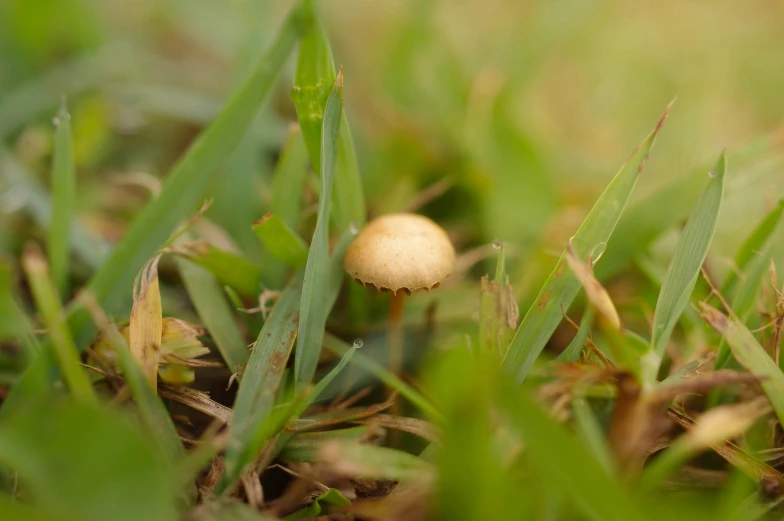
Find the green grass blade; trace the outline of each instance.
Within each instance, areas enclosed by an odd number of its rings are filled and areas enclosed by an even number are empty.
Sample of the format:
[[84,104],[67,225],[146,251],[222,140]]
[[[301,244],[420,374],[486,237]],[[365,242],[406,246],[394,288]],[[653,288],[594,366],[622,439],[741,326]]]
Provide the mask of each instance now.
[[732,309],[742,322],[745,322],[754,310],[760,288],[770,266],[771,256],[769,252],[765,252],[757,255],[755,259],[747,263],[748,271],[747,269],[746,277],[741,286],[736,297],[731,301]]
[[711,175],[710,179],[701,197],[688,220],[662,284],[654,315],[652,330],[651,345],[652,350],[660,359],[663,355],[666,345],[675,326],[687,304],[712,240],[714,233],[723,195],[724,179],[727,167],[726,156],[723,152]]
[[577,397],[572,400],[572,409],[577,433],[584,445],[590,448],[597,459],[607,473],[610,474],[614,471],[613,457],[606,440],[606,436],[590,405],[586,399],[581,397]]
[[[295,104],[304,140],[314,169],[319,173],[323,171],[322,130],[331,83],[336,75],[336,71],[326,30],[316,13],[315,1],[305,0],[302,5],[311,12],[316,20],[308,32],[304,34],[301,43],[292,97]],[[333,197],[333,209],[332,220],[338,229],[346,229],[352,221],[359,228],[365,221],[365,207],[359,170],[353,141],[348,123],[341,110],[341,120],[335,169],[336,185]]]
[[433,466],[424,460],[406,452],[390,448],[347,441],[338,441],[330,447],[328,461],[340,462],[351,465],[359,475],[369,479],[383,479],[407,482],[414,481],[418,478],[427,478],[434,470]]
[[33,331],[32,323],[17,301],[14,295],[12,278],[10,266],[0,259],[0,339],[5,335],[18,340],[28,362],[34,359],[41,350],[40,344]]
[[768,213],[758,224],[752,232],[744,241],[740,247],[734,259],[734,264],[732,268],[728,273],[722,286],[722,294],[726,295],[730,293],[734,287],[738,278],[738,272],[742,273],[746,271],[747,265],[757,257],[757,252],[764,250],[777,227],[781,219],[782,213],[784,210],[784,198],[778,202],[775,208]]
[[259,267],[242,255],[217,248],[211,245],[202,242],[182,243],[171,250],[176,254],[208,270],[220,282],[235,289],[240,294],[249,297],[256,297],[261,291],[261,271]]
[[[562,318],[562,309],[568,309],[580,289],[580,283],[566,265],[565,251],[522,321],[502,362],[502,369],[506,373],[515,375],[517,382],[521,383],[526,377],[531,367]],[[607,243],[627,203],[660,129],[669,112],[669,106],[652,132],[642,143],[612,180],[571,240],[571,246],[578,258],[586,258]]]
[[76,400],[84,404],[98,404],[97,396],[87,376],[80,363],[78,351],[67,325],[66,317],[43,254],[37,246],[28,246],[23,256],[23,264],[34,301],[51,339],[51,345],[58,362],[64,378]]
[[[423,395],[372,358],[358,352],[353,355],[353,364],[376,377],[387,386],[397,392],[429,417],[435,419],[443,419],[443,414]],[[330,334],[325,334],[324,347],[328,350],[343,357],[352,349],[349,344]]]
[[240,478],[244,469],[253,461],[266,439],[257,437],[256,433],[270,417],[278,389],[297,334],[301,292],[298,287],[290,287],[285,290],[276,304],[253,346],[247,366],[240,384],[229,426],[230,441],[225,453],[225,472],[217,493],[229,491]]
[[49,257],[53,279],[61,297],[66,295],[68,286],[70,229],[75,208],[76,186],[75,170],[70,120],[70,116],[64,99],[63,104],[55,120],[56,129],[55,134],[53,163],[51,179],[52,193],[52,210],[51,221],[48,232],[47,252]]
[[579,360],[591,327],[595,314],[594,307],[589,305],[584,312],[577,333],[565,350],[555,359],[560,362],[575,362]]
[[344,507],[351,504],[351,501],[344,496],[339,490],[331,488],[314,498],[312,503],[306,507],[299,510],[283,518],[283,521],[294,521],[302,519],[310,519],[327,516],[330,512],[331,507]]
[[290,439],[286,441],[285,446],[280,447],[280,456],[287,461],[302,462],[314,462],[318,461],[318,452],[325,442],[333,440],[345,440],[360,441],[368,430],[368,426],[364,425],[363,426],[325,431],[298,433],[293,435]]
[[211,336],[228,368],[234,373],[248,361],[249,351],[222,290],[214,276],[205,269],[183,260],[178,260],[176,263],[187,292],[203,324]]
[[302,187],[307,174],[308,154],[303,138],[300,126],[292,126],[274,173],[271,187],[272,199],[272,213],[280,218],[288,227],[295,229],[301,217],[302,203]]
[[304,240],[295,232],[279,217],[271,213],[266,213],[258,222],[254,223],[253,228],[259,239],[270,253],[276,258],[288,266],[298,269],[305,267],[308,256],[308,247]]
[[701,313],[706,322],[719,332],[729,345],[734,356],[748,371],[760,378],[760,384],[765,392],[780,422],[784,425],[784,374],[748,329],[736,317],[727,317],[716,309],[704,303],[701,303]]
[[327,316],[329,312],[327,297],[330,276],[328,244],[329,216],[333,176],[337,151],[338,133],[341,120],[343,79],[341,70],[338,75],[326,106],[323,123],[321,159],[321,189],[316,227],[308,256],[303,283],[300,326],[294,362],[295,377],[298,387],[309,384],[315,372],[322,344]]

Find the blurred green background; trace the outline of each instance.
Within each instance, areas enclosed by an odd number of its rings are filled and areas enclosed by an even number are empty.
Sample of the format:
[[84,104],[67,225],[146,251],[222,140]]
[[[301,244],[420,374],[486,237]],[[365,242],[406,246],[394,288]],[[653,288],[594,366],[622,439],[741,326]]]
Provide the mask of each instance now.
[[[598,193],[676,95],[679,99],[636,194],[636,198],[711,161],[723,147],[732,149],[777,131],[784,115],[784,38],[780,30],[784,4],[774,1],[746,4],[730,1],[587,2],[433,1],[363,2],[340,0],[324,2],[323,8],[337,62],[346,66],[346,101],[371,212],[376,214],[403,208],[422,188],[445,179],[450,188],[428,209],[452,224],[459,248],[500,239],[528,245],[542,235],[542,230],[559,231],[547,241],[558,246],[574,229]],[[73,117],[80,189],[79,218],[111,241],[121,234],[123,220],[145,200],[136,192],[114,182],[121,173],[163,174],[200,127],[209,120],[252,58],[262,51],[292,2],[202,1],[4,0],[0,5],[0,136],[30,170],[45,179],[53,116],[61,94],[67,94]],[[750,172],[731,177],[716,246],[718,252],[733,251],[739,239],[781,192],[781,177],[773,171],[780,151],[766,149]],[[229,197],[216,197],[215,215],[253,179],[255,190],[263,195],[263,185],[295,113],[288,95],[289,82],[281,80],[277,94],[259,119],[257,136],[243,150],[256,164],[227,165],[221,188]],[[232,210],[237,223],[257,218],[260,211],[248,198]],[[251,168],[252,178],[237,172],[242,167]]]

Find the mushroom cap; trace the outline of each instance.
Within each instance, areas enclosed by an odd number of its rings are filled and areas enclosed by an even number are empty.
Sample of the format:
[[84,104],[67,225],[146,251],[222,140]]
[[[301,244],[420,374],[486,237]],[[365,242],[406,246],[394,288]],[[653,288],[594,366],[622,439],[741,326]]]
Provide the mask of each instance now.
[[345,251],[344,266],[348,274],[362,285],[374,285],[379,291],[391,291],[396,294],[401,289],[409,293],[421,289],[429,290],[439,285],[452,271],[455,261],[455,251],[445,231],[431,220],[423,216],[407,213],[385,215],[374,219],[365,226]]

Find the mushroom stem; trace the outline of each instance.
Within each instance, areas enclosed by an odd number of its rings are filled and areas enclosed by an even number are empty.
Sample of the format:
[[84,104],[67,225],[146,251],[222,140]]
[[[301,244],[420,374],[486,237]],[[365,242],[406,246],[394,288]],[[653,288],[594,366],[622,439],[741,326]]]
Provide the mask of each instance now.
[[389,370],[398,377],[402,370],[403,364],[403,342],[402,319],[404,308],[406,293],[402,289],[393,294],[390,302],[389,313],[388,336],[388,350]]
[[[402,372],[404,359],[403,340],[403,331],[402,322],[406,293],[405,291],[400,290],[392,294],[389,310],[388,337],[388,360],[390,372],[396,376],[400,376]],[[389,441],[392,447],[397,447],[400,443],[400,439],[399,432],[393,430],[390,434]],[[390,413],[394,415],[401,415],[401,402],[397,398],[392,405]],[[394,395],[395,389],[391,386],[387,388],[387,397],[390,398]]]

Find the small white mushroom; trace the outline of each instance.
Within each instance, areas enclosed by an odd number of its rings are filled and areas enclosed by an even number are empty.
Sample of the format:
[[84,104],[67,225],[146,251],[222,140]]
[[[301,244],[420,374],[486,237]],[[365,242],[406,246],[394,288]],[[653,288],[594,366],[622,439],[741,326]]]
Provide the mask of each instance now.
[[445,231],[430,219],[414,214],[403,213],[380,216],[366,225],[347,249],[344,259],[344,266],[348,274],[358,282],[364,285],[372,285],[380,291],[391,291],[396,296],[401,289],[408,294],[420,289],[429,290],[439,285],[452,271],[455,261],[455,251]]

